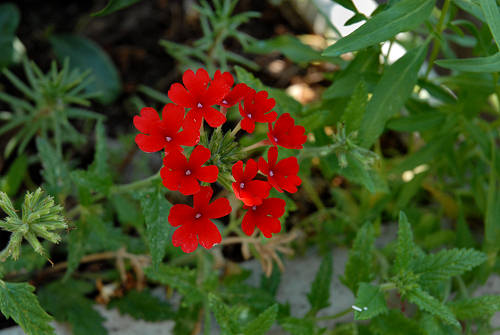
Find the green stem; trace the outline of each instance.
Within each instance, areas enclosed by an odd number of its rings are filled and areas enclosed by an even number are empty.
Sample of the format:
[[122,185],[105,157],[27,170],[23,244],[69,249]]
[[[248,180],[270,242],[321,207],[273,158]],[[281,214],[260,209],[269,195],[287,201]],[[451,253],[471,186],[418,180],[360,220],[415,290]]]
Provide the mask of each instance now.
[[436,30],[435,41],[431,53],[428,66],[425,74],[424,79],[427,79],[429,74],[432,69],[434,63],[439,53],[441,45],[440,37],[444,28],[444,23],[446,15],[450,6],[451,0],[445,0],[442,8],[441,13]]
[[160,172],[158,171],[157,173],[147,178],[127,184],[124,184],[111,187],[110,192],[110,194],[117,194],[126,193],[134,190],[143,188],[150,185],[153,181],[158,180],[160,177]]
[[386,291],[390,290],[395,289],[397,288],[396,284],[391,282],[386,282],[388,283],[384,283],[379,286],[379,287],[382,291]]
[[329,320],[339,318],[352,312],[352,306],[333,315],[320,317],[315,318],[316,321],[327,320]]

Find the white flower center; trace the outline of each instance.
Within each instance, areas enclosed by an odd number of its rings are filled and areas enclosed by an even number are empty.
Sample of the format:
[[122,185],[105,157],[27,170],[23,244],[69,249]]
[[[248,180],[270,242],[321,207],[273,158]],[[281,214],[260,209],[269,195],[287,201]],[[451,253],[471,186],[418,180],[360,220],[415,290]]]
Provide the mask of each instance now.
[[225,99],[223,99],[222,102],[224,104],[228,104],[228,101]]
[[251,119],[252,119],[252,114],[248,114],[248,118]]
[[195,219],[199,219],[202,215],[201,213],[197,213],[195,216]]
[[190,174],[191,176],[191,172],[188,168],[185,172],[185,175],[189,176]]
[[173,139],[169,136],[166,136],[165,138],[167,142],[169,142]]
[[203,106],[199,101],[197,104],[197,108],[203,108]]
[[252,205],[252,209],[254,212],[257,208],[257,207],[255,204],[253,207]]
[[241,182],[240,184],[240,188],[243,189],[245,188],[245,183]]
[[272,178],[274,176],[274,172],[271,170],[270,169],[269,174]]
[[273,138],[276,143],[278,143],[278,141],[277,137],[274,136]]

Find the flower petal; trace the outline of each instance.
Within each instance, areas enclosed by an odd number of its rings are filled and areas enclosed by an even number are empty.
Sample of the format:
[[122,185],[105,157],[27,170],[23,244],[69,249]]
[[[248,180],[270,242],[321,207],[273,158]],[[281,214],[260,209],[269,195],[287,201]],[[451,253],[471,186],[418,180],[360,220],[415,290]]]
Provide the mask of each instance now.
[[177,170],[182,170],[184,171],[187,165],[187,160],[185,156],[181,153],[177,151],[173,151],[164,157],[163,162],[164,166],[170,169]]
[[203,247],[207,249],[212,248],[216,244],[220,243],[222,239],[221,235],[219,231],[214,223],[207,219],[205,220],[201,220],[197,224],[199,244]]
[[143,151],[149,153],[156,152],[161,150],[164,148],[166,141],[162,138],[156,135],[149,135],[139,134],[135,136],[135,141],[139,148]]
[[187,205],[183,204],[175,204],[170,210],[168,218],[169,223],[174,227],[190,223],[190,222],[194,222],[194,218],[195,214],[193,208]]
[[198,181],[197,180],[194,176],[185,176],[185,175],[180,178],[179,187],[179,192],[186,196],[195,194],[200,191],[200,186]]
[[264,216],[266,217],[259,217],[259,220],[258,220],[256,225],[261,231],[263,235],[267,238],[271,238],[273,233],[279,233],[281,230],[281,224],[279,220],[280,219]]
[[203,164],[210,159],[211,153],[209,149],[201,145],[197,145],[193,150],[190,156],[189,161],[189,166],[194,169],[199,167]]
[[180,246],[182,250],[186,253],[190,253],[196,250],[198,243],[196,233],[194,230],[194,224],[185,224],[180,227],[173,233],[172,238],[172,242],[175,247],[179,247]]
[[211,198],[213,194],[213,189],[209,186],[204,186],[200,188],[200,191],[193,196],[193,206],[195,210],[200,212],[204,212],[206,207],[207,207]]
[[150,134],[151,132],[151,128],[155,126],[160,119],[158,113],[154,108],[148,107],[143,107],[140,112],[140,116],[138,115],[134,116],[133,121],[134,125],[139,131],[143,133]]
[[185,108],[171,103],[165,105],[162,111],[162,120],[164,125],[168,132],[172,134],[177,133],[183,124],[185,115]]
[[173,83],[175,84],[172,84],[168,92],[168,96],[172,102],[184,107],[189,108],[195,107],[196,103],[194,100],[193,96],[188,92],[184,86],[178,83]]
[[218,177],[218,171],[219,173],[218,167],[214,165],[209,165],[211,166],[205,166],[198,169],[196,177],[201,181],[205,182],[212,183],[216,182]]
[[243,161],[240,160],[233,165],[232,170],[232,174],[234,178],[237,182],[241,181],[243,178]]
[[251,134],[254,131],[255,127],[255,122],[248,118],[249,117],[244,117],[241,122],[241,128]]
[[245,181],[249,181],[251,180],[257,175],[258,171],[258,167],[256,162],[252,159],[248,159],[248,161],[246,162],[243,178]]
[[249,209],[245,214],[242,221],[242,229],[245,234],[249,236],[251,236],[254,232],[257,219],[253,213],[252,214],[252,209]]
[[229,199],[223,198],[218,198],[208,205],[205,210],[204,214],[206,217],[211,219],[218,218],[228,215],[231,213],[232,209],[228,200]]
[[202,109],[204,118],[209,125],[211,127],[216,128],[222,125],[226,120],[226,116],[215,108],[209,106]]

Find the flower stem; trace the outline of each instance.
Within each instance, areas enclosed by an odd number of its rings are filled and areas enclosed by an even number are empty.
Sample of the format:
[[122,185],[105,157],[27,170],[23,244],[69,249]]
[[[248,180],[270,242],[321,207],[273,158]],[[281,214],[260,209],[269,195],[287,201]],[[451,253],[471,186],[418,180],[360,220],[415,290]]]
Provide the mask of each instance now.
[[245,152],[251,151],[267,145],[266,142],[268,140],[262,140],[260,141],[255,143],[249,146],[242,148],[242,151]]
[[352,312],[352,307],[349,307],[333,315],[320,317],[315,318],[316,321],[325,320],[329,320],[338,318],[348,314],[351,312]]
[[232,131],[231,134],[232,137],[234,137],[241,128],[241,121],[239,122],[238,123]]
[[160,172],[158,171],[157,173],[147,178],[141,180],[126,184],[119,185],[115,186],[110,189],[110,194],[118,194],[125,193],[138,189],[143,188],[150,185],[151,183],[160,178]]

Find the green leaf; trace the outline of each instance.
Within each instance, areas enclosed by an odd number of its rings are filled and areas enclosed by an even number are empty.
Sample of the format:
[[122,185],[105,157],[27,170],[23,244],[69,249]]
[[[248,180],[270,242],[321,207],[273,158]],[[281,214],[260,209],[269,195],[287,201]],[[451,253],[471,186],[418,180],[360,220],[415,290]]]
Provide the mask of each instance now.
[[160,264],[165,255],[167,246],[170,242],[170,236],[173,229],[167,220],[172,204],[166,200],[162,192],[155,190],[143,192],[140,195],[140,200],[141,206],[145,220],[146,228],[146,236],[151,254],[153,266],[156,267]]
[[476,0],[453,0],[454,3],[463,10],[473,15],[480,20],[484,22],[485,22],[485,19],[482,11],[480,6],[474,2]]
[[411,319],[406,318],[400,311],[392,309],[387,314],[381,315],[371,320],[370,325],[370,330],[376,335],[401,335],[403,330],[405,335],[432,335],[426,333],[420,326],[418,322]]
[[365,113],[368,100],[368,94],[365,85],[364,81],[361,80],[355,88],[351,98],[341,119],[345,124],[346,130],[348,134],[359,129],[364,113]]
[[[394,114],[398,113],[412,92],[418,77],[419,70],[425,58],[427,50],[427,44],[409,51],[388,68],[385,71],[376,87],[372,97],[367,106],[367,109],[361,124],[359,132],[359,138],[362,145],[369,148],[382,133],[386,123]],[[421,2],[416,2],[412,0],[415,4]]]
[[484,296],[472,298],[464,299],[452,302],[447,305],[459,320],[465,320],[477,318],[488,318],[494,315],[496,312],[500,311],[500,298],[499,294],[494,296]]
[[277,267],[273,267],[273,272],[272,270],[271,276],[268,277],[264,274],[261,275],[260,282],[260,288],[270,293],[273,297],[276,296],[281,280],[281,272]]
[[52,317],[45,312],[40,305],[36,297],[33,293],[34,287],[26,283],[14,283],[4,282],[0,280],[0,310],[6,318],[11,318],[18,324],[19,324],[26,334],[31,335],[44,335],[55,334],[54,330],[48,323],[52,321]]
[[94,159],[91,169],[95,174],[103,176],[108,176],[110,173],[108,161],[108,153],[109,151],[107,147],[106,138],[106,134],[104,125],[102,120],[98,120],[96,128],[96,141]]
[[108,333],[106,329],[103,325],[104,318],[93,308],[94,302],[84,296],[94,290],[94,286],[82,281],[75,281],[71,280],[66,282],[54,282],[42,288],[39,293],[40,301],[43,306],[59,321],[68,322],[72,325],[72,330],[74,335],[86,335],[90,334],[97,335],[107,335]]
[[494,38],[500,52],[500,12],[496,0],[479,0],[480,5],[487,23]]
[[67,280],[76,269],[78,268],[80,260],[85,254],[86,250],[86,243],[88,239],[90,232],[90,228],[88,223],[84,218],[80,218],[80,219],[74,222],[75,226],[70,232],[68,238],[68,260],[67,258],[68,265],[63,280]]
[[418,260],[414,265],[413,272],[420,275],[419,282],[423,285],[430,286],[438,284],[439,282],[464,273],[481,264],[486,261],[486,256],[484,253],[471,249],[452,249],[450,250],[442,250],[434,254],[426,255]]
[[28,159],[26,155],[23,154],[18,156],[10,166],[5,177],[0,181],[1,188],[7,195],[12,196],[16,194],[28,169]]
[[129,292],[122,298],[111,301],[108,307],[111,308],[116,308],[123,314],[127,314],[136,319],[140,319],[152,322],[155,322],[174,318],[174,312],[169,304],[165,301],[163,301],[152,295],[147,289],[141,291],[133,290]]
[[349,35],[339,40],[334,44],[326,49],[323,55],[330,56],[338,56],[346,52],[359,50],[364,48],[387,40],[393,37],[400,32],[410,30],[416,27],[423,22],[429,17],[434,6],[435,0],[424,0],[420,1],[408,0],[402,0],[393,6],[373,17],[359,28]]
[[349,252],[349,257],[345,269],[344,275],[340,280],[354,293],[358,291],[358,285],[362,282],[370,282],[373,278],[375,272],[373,264],[374,258],[374,250],[375,234],[373,226],[371,223],[365,223],[358,232],[354,241],[352,249]]
[[279,320],[281,327],[292,335],[318,335],[324,333],[318,327],[313,320],[304,318],[287,317]]
[[358,12],[356,7],[352,0],[332,0],[347,9],[352,11],[356,13]]
[[3,50],[0,53],[0,70],[13,62],[15,57],[14,56],[15,52],[14,47],[15,33],[19,24],[20,20],[20,14],[18,8],[14,4],[10,3],[5,3],[0,5],[0,50]]
[[150,267],[146,268],[145,271],[146,276],[150,279],[172,287],[173,288],[178,290],[189,302],[194,303],[201,301],[203,299],[204,295],[196,281],[196,271],[191,269],[171,266],[162,264],[156,269]]
[[393,130],[402,132],[424,131],[435,128],[443,124],[446,118],[443,113],[420,113],[422,114],[411,115],[407,117],[401,117],[389,120],[387,124],[387,128]]
[[105,16],[130,6],[136,3],[141,0],[109,0],[108,4],[101,10],[90,15],[93,16]]
[[223,331],[229,334],[233,334],[242,333],[239,331],[240,327],[238,321],[233,316],[233,314],[228,306],[222,302],[220,298],[215,295],[211,293],[208,296],[208,300],[209,306],[213,313],[219,325]]
[[109,56],[94,42],[84,37],[68,34],[51,36],[50,41],[59,60],[61,61],[68,57],[72,68],[78,68],[83,71],[91,70],[93,75],[94,80],[87,86],[87,92],[93,94],[99,94],[99,100],[104,104],[108,104],[115,100],[122,88],[118,72]]
[[365,320],[373,318],[381,314],[385,314],[388,310],[384,294],[379,287],[370,284],[364,283],[360,283],[355,302],[355,306],[363,310],[354,312],[355,320]]
[[488,73],[495,72],[500,72],[500,52],[490,56],[485,57],[481,57],[462,59],[451,59],[439,60],[434,63],[442,67],[454,70],[468,72],[484,72]]
[[394,268],[395,266],[396,271],[404,271],[409,269],[415,253],[415,246],[411,226],[405,214],[401,211],[399,214],[399,224],[397,244],[397,250],[395,263]]
[[39,137],[36,140],[37,149],[39,154],[43,169],[42,174],[47,185],[47,191],[53,195],[59,195],[69,189],[69,180],[70,182],[68,167],[61,156],[49,143],[45,138]]
[[449,308],[444,305],[439,301],[421,288],[419,287],[415,287],[408,290],[406,297],[409,301],[415,304],[421,309],[437,317],[446,323],[452,325],[456,327],[460,327],[460,324],[455,317]]
[[243,329],[243,334],[248,335],[257,335],[264,334],[271,328],[275,321],[278,313],[278,306],[279,305],[275,304],[270,307],[257,316],[257,318],[248,323]]
[[318,271],[312,284],[310,292],[306,295],[311,306],[310,314],[314,315],[320,310],[329,306],[330,290],[330,285],[332,277],[333,272],[332,253],[327,253],[323,258]]

